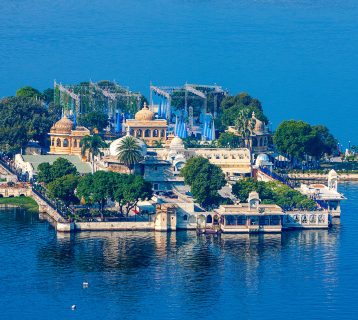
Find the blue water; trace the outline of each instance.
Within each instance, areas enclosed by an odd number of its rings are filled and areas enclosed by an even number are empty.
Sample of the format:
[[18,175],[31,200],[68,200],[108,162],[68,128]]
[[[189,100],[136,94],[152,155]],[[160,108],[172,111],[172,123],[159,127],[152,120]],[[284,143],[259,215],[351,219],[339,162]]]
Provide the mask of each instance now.
[[345,148],[350,140],[357,145],[358,121],[358,0],[156,0],[35,0],[0,1],[0,96],[12,95],[19,86],[30,85],[43,89],[52,86],[54,78],[67,84],[88,80],[113,79],[149,96],[149,81],[162,85],[180,85],[186,81],[194,83],[217,83],[227,88],[233,93],[247,91],[262,100],[266,112],[275,126],[284,119],[302,119],[314,124],[322,123],[330,127]]
[[[280,235],[247,235],[197,236],[193,232],[159,233],[106,232],[81,234],[58,236],[47,222],[39,220],[37,216],[20,209],[0,209],[0,319],[220,319],[355,319],[358,313],[357,273],[358,267],[358,184],[344,184],[341,189],[349,199],[344,203],[341,223],[328,230],[287,232]],[[89,289],[82,289],[83,281],[89,281]],[[76,311],[70,310],[73,304],[77,305]]]

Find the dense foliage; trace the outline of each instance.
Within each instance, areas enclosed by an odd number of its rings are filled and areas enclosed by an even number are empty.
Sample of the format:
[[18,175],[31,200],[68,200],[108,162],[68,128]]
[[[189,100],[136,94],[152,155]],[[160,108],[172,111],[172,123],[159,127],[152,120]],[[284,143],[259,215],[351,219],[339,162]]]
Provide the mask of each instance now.
[[55,160],[52,165],[48,163],[41,163],[38,167],[38,173],[37,178],[39,182],[49,183],[59,178],[63,177],[67,175],[77,175],[78,173],[76,168],[71,162],[64,158],[60,157]]
[[152,184],[144,180],[142,176],[135,175],[119,174],[115,174],[114,178],[115,182],[114,186],[115,186],[113,195],[115,200],[119,203],[119,210],[120,214],[124,214],[128,215],[130,211],[136,206],[138,201],[141,200],[149,199],[153,196],[152,189]]
[[102,214],[103,215],[104,208],[108,200],[116,200],[119,204],[119,213],[129,215],[130,210],[134,208],[139,200],[151,199],[152,195],[152,188],[151,183],[147,182],[140,176],[115,173],[113,172],[98,171],[93,174],[88,174],[81,178],[77,188],[77,196],[88,204],[97,204],[99,207]]
[[259,100],[252,97],[246,93],[241,93],[234,96],[226,96],[223,100],[221,104],[221,113],[219,116],[220,123],[223,127],[232,126],[236,125],[237,118],[239,117],[240,111],[245,110],[245,112],[251,116],[254,111],[256,118],[266,123],[268,122],[268,118],[264,115],[262,106]]
[[274,143],[277,149],[281,152],[299,160],[303,160],[306,155],[320,158],[325,154],[331,155],[337,148],[337,141],[325,126],[320,125],[316,126],[312,126],[302,121],[288,120],[281,123],[277,129],[274,136]]
[[226,132],[224,132],[220,134],[218,141],[218,146],[222,148],[236,148],[240,147],[242,143],[242,139],[239,136],[232,133]]
[[209,160],[202,157],[193,157],[188,160],[185,165],[181,170],[181,176],[183,176],[185,184],[190,185],[190,190],[194,197],[196,201],[206,208],[208,208],[217,205],[221,197],[217,192],[226,184],[225,177],[222,171],[219,167],[215,165],[210,163]]
[[232,187],[232,193],[242,202],[247,202],[248,196],[251,191],[258,191],[262,203],[271,204],[277,204],[285,210],[299,209],[308,210],[314,210],[316,206],[315,202],[299,192],[283,184],[276,182],[267,182],[257,181],[251,178],[247,178],[239,181]]
[[97,111],[93,111],[86,114],[83,114],[78,117],[78,124],[87,128],[91,130],[96,129],[100,132],[101,131],[107,126],[108,122],[108,116],[102,112]]
[[69,174],[58,178],[54,180],[47,185],[47,189],[49,197],[53,199],[58,199],[62,200],[65,204],[78,203],[79,201],[75,194],[75,190],[78,184],[79,176],[73,174]]
[[35,140],[44,143],[52,124],[52,119],[47,109],[43,106],[41,102],[33,98],[20,96],[18,97],[11,97],[0,100],[0,148],[2,151],[12,153],[19,152],[20,148],[25,147],[30,140]]
[[16,91],[16,97],[22,97],[29,98],[42,99],[42,93],[36,89],[29,86],[26,86],[21,88]]

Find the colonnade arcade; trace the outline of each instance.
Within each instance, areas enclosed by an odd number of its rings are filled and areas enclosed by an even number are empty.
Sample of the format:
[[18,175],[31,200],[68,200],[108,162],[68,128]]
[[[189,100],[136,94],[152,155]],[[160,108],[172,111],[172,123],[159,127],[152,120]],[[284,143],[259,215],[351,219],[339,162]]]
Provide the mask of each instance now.
[[147,129],[142,128],[144,129],[130,129],[130,135],[139,138],[144,138],[142,137],[149,138],[158,138],[158,137],[166,139],[166,130],[164,129],[159,130],[157,129],[151,129],[145,128]]
[[[70,147],[76,148],[80,147],[80,139],[75,138],[73,139],[65,137],[52,137],[51,140],[51,147],[66,148],[72,148]],[[73,140],[73,144],[72,142]]]
[[281,225],[281,216],[279,215],[263,215],[259,216],[255,215],[256,216],[244,215],[225,215],[221,217],[221,223],[228,226],[243,225],[249,226],[250,225]]

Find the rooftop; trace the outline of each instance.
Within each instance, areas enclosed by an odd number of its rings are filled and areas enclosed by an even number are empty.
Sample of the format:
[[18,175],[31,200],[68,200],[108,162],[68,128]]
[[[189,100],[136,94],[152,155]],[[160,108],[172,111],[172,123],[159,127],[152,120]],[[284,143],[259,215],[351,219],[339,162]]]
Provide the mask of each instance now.
[[83,162],[81,160],[79,156],[73,155],[23,155],[22,157],[25,162],[29,162],[32,166],[33,167],[35,172],[37,172],[38,165],[42,163],[48,163],[53,164],[54,161],[59,158],[63,158],[66,159],[72,163],[77,168],[78,172],[82,174],[89,173],[91,172],[91,167],[89,163]]
[[217,208],[215,211],[220,214],[223,215],[247,214],[252,215],[271,215],[269,214],[283,215],[283,211],[278,205],[270,204],[259,204],[258,206],[250,207],[248,203],[241,203],[243,204],[231,205],[221,205],[218,210]]

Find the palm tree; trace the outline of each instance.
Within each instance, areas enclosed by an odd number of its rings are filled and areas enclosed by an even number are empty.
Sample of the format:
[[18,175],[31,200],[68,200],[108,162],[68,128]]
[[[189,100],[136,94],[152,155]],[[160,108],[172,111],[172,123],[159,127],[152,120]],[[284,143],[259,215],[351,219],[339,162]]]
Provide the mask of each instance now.
[[245,147],[248,147],[248,139],[250,136],[255,126],[255,121],[252,116],[251,118],[250,111],[247,109],[243,109],[239,111],[238,117],[236,120],[236,127],[244,142]]
[[99,135],[94,135],[92,136],[85,136],[81,141],[81,156],[85,156],[87,152],[89,153],[91,161],[92,171],[92,175],[94,172],[94,157],[100,154],[100,148],[103,148],[107,146],[107,145],[102,139]]
[[140,146],[134,137],[130,136],[126,136],[121,140],[120,144],[117,149],[117,151],[118,159],[128,167],[131,173],[133,168],[135,164],[142,160],[141,148]]
[[153,146],[155,148],[163,148],[163,142],[161,138],[160,141],[154,141]]

